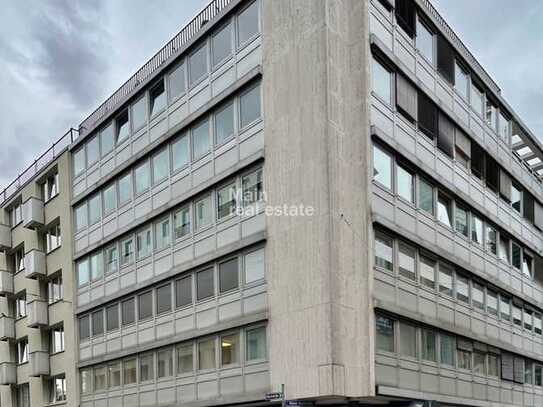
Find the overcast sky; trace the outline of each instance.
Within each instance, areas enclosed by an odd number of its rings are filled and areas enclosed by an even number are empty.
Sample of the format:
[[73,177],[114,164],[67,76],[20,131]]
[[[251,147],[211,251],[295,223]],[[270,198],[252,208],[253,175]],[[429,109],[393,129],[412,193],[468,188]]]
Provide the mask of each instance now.
[[[70,127],[77,127],[79,123],[191,19],[202,8],[207,4],[209,0],[77,0],[28,0],[23,2],[3,1],[0,20],[0,186],[6,186],[21,171]],[[433,0],[436,7],[502,89],[506,98],[536,134],[543,134],[543,116],[538,112],[543,100],[543,78],[540,72],[543,65],[543,27],[543,2],[525,0]]]

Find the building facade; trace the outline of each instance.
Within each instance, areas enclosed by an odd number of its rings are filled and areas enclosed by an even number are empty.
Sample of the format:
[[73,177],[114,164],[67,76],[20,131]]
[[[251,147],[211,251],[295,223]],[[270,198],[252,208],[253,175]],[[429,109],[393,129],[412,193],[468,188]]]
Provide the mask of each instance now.
[[428,0],[280,0],[214,0],[127,82],[2,193],[0,220],[0,404],[12,406],[150,406],[269,405],[265,394],[283,389],[291,405],[344,405],[540,406],[543,402],[543,188],[543,147],[503,98],[501,91]]

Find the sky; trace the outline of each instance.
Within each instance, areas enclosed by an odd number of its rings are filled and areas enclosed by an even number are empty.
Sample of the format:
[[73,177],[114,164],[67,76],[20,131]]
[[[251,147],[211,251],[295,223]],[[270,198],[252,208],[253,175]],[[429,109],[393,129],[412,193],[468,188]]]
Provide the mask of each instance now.
[[[3,2],[0,18],[0,188],[4,187],[71,127],[77,127],[81,121],[110,95],[207,4],[209,0],[27,0],[23,2],[11,1]],[[499,85],[505,98],[535,134],[543,138],[543,115],[538,112],[543,100],[543,44],[542,38],[543,2],[528,0],[432,0],[434,5],[465,44]]]

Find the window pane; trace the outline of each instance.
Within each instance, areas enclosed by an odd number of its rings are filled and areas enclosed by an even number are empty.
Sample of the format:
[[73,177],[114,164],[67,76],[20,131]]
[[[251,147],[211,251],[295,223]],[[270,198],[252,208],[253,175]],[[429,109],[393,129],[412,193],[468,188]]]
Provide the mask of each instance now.
[[496,230],[492,227],[487,225],[486,230],[486,246],[488,251],[494,254],[497,254],[497,241],[496,243],[497,235]]
[[140,356],[139,360],[140,382],[154,380],[155,375],[154,374],[154,359],[153,354],[147,354],[149,355]]
[[231,335],[226,335],[221,337],[221,366],[235,364],[239,363],[239,334],[233,334]]
[[441,364],[452,366],[456,365],[455,364],[454,360],[455,348],[455,338],[447,335],[441,334],[440,337],[440,360]]
[[121,143],[123,141],[129,137],[130,133],[129,124],[129,120],[128,111],[126,111],[120,115],[116,120],[116,130],[117,144]]
[[499,258],[505,262],[509,262],[509,248],[510,244],[508,239],[502,235],[500,236],[499,249]]
[[105,390],[107,386],[106,372],[106,368],[104,367],[94,368],[94,390],[96,391]]
[[173,376],[173,364],[172,349],[166,349],[168,350],[159,351],[157,354],[157,370],[158,370],[157,374],[158,378]]
[[481,116],[482,116],[483,112],[483,96],[482,92],[478,90],[476,86],[472,84],[471,89],[471,105],[474,111]]
[[511,192],[511,203],[513,208],[519,213],[521,212],[521,206],[522,194],[521,190],[514,185],[512,185]]
[[267,347],[266,342],[266,329],[263,327],[259,328],[246,330],[246,353],[247,351],[246,359],[247,361],[267,359],[266,358]]
[[534,313],[534,331],[537,335],[541,335],[542,333],[542,318],[541,314]]
[[392,239],[386,236],[376,232],[375,241],[375,263],[376,267],[380,267],[390,271],[394,270],[393,269],[393,243]]
[[153,117],[164,110],[166,106],[166,94],[163,80],[159,80],[161,81],[150,90],[150,106],[151,112],[150,116]]
[[376,344],[377,350],[380,350],[390,352],[395,352],[394,339],[394,321],[388,318],[380,316],[376,316]]
[[108,366],[108,377],[109,387],[117,387],[121,385],[121,369],[120,362],[118,362]]
[[481,285],[475,282],[473,282],[472,287],[472,302],[474,306],[484,311],[484,287]]
[[171,311],[171,288],[170,284],[157,288],[156,293],[157,299],[156,297],[157,305],[157,314]]
[[416,39],[416,44],[417,48],[422,55],[433,65],[433,37],[432,33],[428,30],[424,24],[422,24],[417,18]]
[[209,369],[213,369],[216,367],[215,356],[215,342],[212,338],[208,340],[202,341],[198,343],[198,350],[199,368],[200,370]]
[[514,324],[520,327],[522,326],[522,309],[518,306],[515,304],[513,304],[512,311],[513,320]]
[[86,394],[92,392],[92,369],[85,369],[80,371],[81,383],[81,392],[82,394]]
[[211,147],[210,145],[209,120],[206,120],[191,129],[192,135],[193,158],[194,160],[198,159],[209,152]]
[[498,355],[490,354],[488,354],[488,374],[489,376],[498,377],[499,375],[499,366],[500,360]]
[[188,207],[180,210],[174,214],[174,228],[175,238],[178,239],[189,234],[190,232],[190,211]]
[[183,136],[172,144],[172,167],[174,172],[186,166],[189,162],[189,157],[188,136]]
[[177,279],[175,284],[176,290],[176,307],[180,307],[185,306],[192,303],[192,278],[193,277],[189,276],[178,280]]
[[234,133],[234,107],[233,103],[229,103],[215,114],[215,144],[222,144],[226,140],[231,137]]
[[193,347],[192,343],[181,345],[177,347],[177,373],[182,373],[193,372]]
[[521,254],[522,250],[520,246],[513,242],[512,243],[512,265],[518,269],[522,268],[521,267]]
[[167,148],[162,151],[153,157],[152,162],[153,160],[153,181],[155,184],[160,181],[168,177],[169,173],[169,151]]
[[97,194],[89,200],[89,224],[92,225],[100,221],[101,217],[101,198],[100,194]]
[[234,289],[238,287],[238,259],[236,258],[219,264],[219,279],[220,293],[225,292]]
[[82,340],[86,339],[90,337],[90,319],[89,315],[86,315],[86,316],[79,318],[79,339]]
[[133,131],[137,131],[145,125],[147,120],[146,98],[145,96],[141,98],[136,102],[132,106],[132,117]]
[[112,123],[110,123],[106,128],[102,130],[100,134],[101,142],[101,151],[102,157],[109,153],[109,152],[113,150],[115,144],[114,135],[114,127]]
[[460,369],[471,370],[472,354],[472,352],[464,350],[459,349],[457,350],[458,364],[458,368]]
[[190,55],[189,60],[189,87],[194,85],[207,74],[207,48],[205,42],[200,48]]
[[131,174],[129,173],[125,175],[119,180],[119,203],[122,204],[127,202],[131,200],[132,194],[132,183]]
[[468,214],[466,210],[459,206],[456,206],[455,215],[455,227],[456,231],[467,237],[469,232],[468,227]]
[[101,252],[95,254],[90,257],[91,277],[93,282],[94,281],[100,279],[103,277],[103,257]]
[[147,229],[138,233],[136,236],[136,240],[137,256],[138,260],[142,259],[151,254],[152,248],[152,243],[151,230]]
[[219,63],[223,61],[232,54],[232,35],[231,24],[228,24],[215,34],[212,37],[212,44],[213,66],[217,66]]
[[109,306],[106,309],[106,321],[107,331],[111,331],[117,329],[119,326],[119,317],[118,306],[116,303],[115,305]]
[[85,148],[83,147],[76,152],[75,152],[73,156],[74,164],[74,176],[76,176],[80,174],[84,171],[86,167],[85,154]]
[[499,135],[501,139],[505,141],[506,144],[509,144],[510,136],[510,123],[508,119],[507,119],[500,112],[499,119]]
[[122,302],[122,322],[123,326],[128,325],[135,322],[135,302],[133,297],[129,299]]
[[251,173],[242,177],[242,187],[243,201],[244,207],[258,201],[264,199],[263,185],[262,174],[262,169],[259,169]]
[[75,216],[76,230],[80,230],[85,227],[86,227],[88,223],[87,220],[87,207],[86,203],[81,204],[83,205],[78,206],[75,210]]
[[423,329],[422,332],[422,359],[424,360],[436,362],[437,358],[436,347],[437,347],[436,334],[435,332],[429,330]]
[[457,299],[464,302],[469,303],[469,282],[468,278],[465,277],[460,275],[457,275],[456,284],[456,289]]
[[129,264],[133,261],[134,249],[133,245],[133,241],[131,238],[123,241],[121,244],[122,255],[121,260],[121,265],[125,265]]
[[136,383],[137,379],[136,366],[136,359],[130,359],[132,360],[127,360],[123,361],[123,383],[124,385],[129,384]]
[[92,314],[92,332],[93,336],[99,335],[103,334],[104,330],[104,323],[103,310],[101,310],[93,313]]
[[524,329],[530,331],[532,330],[533,322],[532,312],[524,308],[523,313]]
[[420,279],[422,284],[427,287],[434,289],[435,287],[435,261],[431,259],[421,256],[420,263]]
[[206,196],[195,203],[196,217],[195,215],[196,225],[196,229],[200,229],[211,224],[212,222],[212,215],[211,196]]
[[238,46],[243,44],[250,39],[259,32],[258,2],[255,1],[248,7],[241,12],[238,16]]
[[243,129],[244,128],[261,117],[260,85],[258,85],[241,95],[240,102],[240,128]]
[[417,356],[416,337],[416,333],[417,329],[413,326],[405,323],[400,323],[400,333],[399,337],[400,341],[400,354],[404,356],[415,357]]
[[531,361],[525,360],[524,365],[524,383],[527,384],[532,384],[533,382],[533,364]]
[[511,312],[510,299],[504,297],[500,295],[500,315],[501,319],[508,321],[510,321],[511,317]]
[[171,241],[170,236],[170,223],[169,219],[165,219],[155,224],[155,229],[156,249],[162,249],[170,245]]
[[468,88],[469,78],[466,72],[456,63],[455,66],[455,88],[460,95],[461,95],[464,100],[467,100],[468,94]]
[[487,312],[490,314],[494,315],[498,315],[498,296],[495,292],[488,289],[487,290],[487,298],[486,296],[487,302]]
[[152,291],[151,291],[138,295],[138,320],[140,321],[149,318],[153,316],[152,301]]
[[197,300],[205,299],[214,296],[214,272],[213,268],[209,268],[211,269],[204,270],[197,273]]
[[481,219],[476,216],[472,214],[471,221],[472,219],[472,226],[471,230],[472,234],[472,241],[478,244],[482,245],[483,243],[483,223]]
[[177,67],[170,73],[169,78],[170,98],[173,100],[177,98],[185,92],[185,67],[183,63]]
[[409,202],[414,202],[413,183],[413,175],[402,167],[398,165],[397,170],[398,195],[403,198]]
[[112,212],[116,209],[117,203],[116,186],[115,184],[111,184],[110,186],[105,189],[103,193],[104,207],[104,214],[108,214]]
[[386,103],[390,104],[392,103],[391,90],[391,73],[376,60],[374,58],[372,61],[372,89],[375,94],[379,97]]
[[118,270],[118,259],[117,246],[112,246],[108,248],[107,247],[105,252],[106,254],[106,274],[112,274],[117,272]]
[[259,249],[245,255],[244,260],[245,283],[251,283],[255,281],[263,280],[265,276],[264,259],[264,249]]
[[80,287],[88,283],[90,278],[89,269],[89,264],[88,259],[84,259],[86,260],[81,261],[77,264],[78,286]]
[[525,253],[524,254],[522,262],[522,271],[523,275],[529,278],[532,278],[532,258]]
[[428,183],[420,178],[419,187],[419,207],[423,210],[433,215],[433,187]]
[[89,167],[93,164],[97,162],[100,156],[99,145],[99,137],[97,136],[95,137],[94,137],[88,142],[86,146],[87,152],[87,167]]
[[451,219],[452,217],[452,205],[451,200],[440,192],[438,195],[438,207],[437,205],[438,213],[438,220],[446,226],[451,227],[452,225]]
[[378,147],[374,146],[373,153],[374,161],[374,180],[375,180],[390,190],[392,187],[392,160],[390,156]]
[[144,192],[149,189],[150,183],[150,179],[149,162],[147,161],[135,168],[136,193],[138,195]]
[[439,291],[447,295],[452,296],[453,292],[453,273],[451,269],[443,264],[440,263],[439,268]]
[[222,188],[217,191],[217,213],[218,219],[223,219],[221,218],[227,217],[235,213],[236,207],[236,188],[235,184],[231,184]]

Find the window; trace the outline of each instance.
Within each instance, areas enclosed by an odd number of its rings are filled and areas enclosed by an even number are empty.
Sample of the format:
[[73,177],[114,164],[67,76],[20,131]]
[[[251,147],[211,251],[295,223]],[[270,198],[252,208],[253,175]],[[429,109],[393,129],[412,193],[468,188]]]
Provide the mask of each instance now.
[[534,313],[533,317],[534,331],[537,335],[541,335],[542,333],[542,318],[541,314],[535,313]]
[[97,391],[105,390],[107,387],[107,383],[106,368],[104,367],[99,367],[94,369],[94,390]]
[[444,79],[447,80],[450,84],[454,85],[455,76],[454,71],[454,59],[455,53],[452,47],[448,41],[443,35],[437,35],[437,69]]
[[422,359],[428,361],[436,362],[437,358],[436,345],[437,347],[436,333],[433,331],[425,329],[422,329],[421,335],[422,343]]
[[91,316],[87,315],[80,318],[79,319],[79,337],[80,341],[82,341],[89,338],[90,336],[90,317]]
[[523,309],[523,313],[524,329],[529,330],[527,331],[532,331],[533,323],[533,315],[532,311],[525,309]]
[[21,222],[22,222],[22,204],[18,203],[10,210],[11,226],[13,227],[17,225]]
[[197,230],[206,227],[212,223],[212,211],[211,196],[209,195],[195,202],[195,225]]
[[156,301],[157,315],[162,313],[171,311],[171,285],[167,284],[156,289]]
[[46,249],[47,253],[48,253],[56,249],[61,246],[61,235],[60,224],[56,224],[47,230],[45,238],[46,244]]
[[151,229],[147,229],[137,233],[136,238],[136,244],[137,256],[138,260],[146,257],[151,254],[152,248],[152,242]]
[[174,172],[188,165],[189,161],[189,153],[188,136],[185,135],[177,140],[172,144],[172,169]]
[[456,296],[458,300],[467,303],[469,303],[469,281],[467,277],[460,275],[457,274],[456,279]]
[[184,373],[193,372],[193,347],[192,343],[188,343],[190,344],[185,344],[177,346],[177,373],[180,374]]
[[471,171],[474,176],[478,178],[482,181],[484,179],[485,165],[485,151],[476,143],[471,143],[471,148],[472,150],[471,155],[472,159],[471,164]]
[[455,338],[451,336],[443,334],[440,334],[440,362],[445,365],[454,366],[455,364]]
[[266,359],[266,353],[267,349],[266,340],[266,331],[265,327],[258,327],[260,328],[248,329],[246,332],[246,361],[249,362],[255,360],[261,360]]
[[219,285],[221,293],[234,289],[238,287],[238,260],[239,259],[235,258],[219,264]]
[[239,363],[239,334],[235,333],[237,334],[225,335],[220,338],[221,344],[221,366],[226,366]]
[[100,335],[104,333],[104,314],[102,309],[99,310],[92,313],[92,335],[95,336]]
[[390,105],[392,104],[392,93],[391,89],[392,73],[387,69],[378,61],[374,58],[372,61],[372,89],[375,94],[386,103]]
[[102,252],[98,252],[98,253],[92,255],[90,258],[91,277],[92,281],[100,280],[103,276],[103,257]]
[[114,183],[110,185],[103,191],[104,210],[104,214],[106,215],[112,212],[116,209],[117,205],[116,185]]
[[191,87],[198,83],[208,72],[207,59],[207,48],[205,42],[195,51],[189,56],[189,86]]
[[190,207],[186,207],[181,209],[174,214],[174,231],[176,239],[182,238],[190,233]]
[[50,397],[49,399],[52,403],[64,401],[66,400],[66,380],[64,375],[58,376],[51,379]]
[[440,150],[451,158],[454,158],[455,140],[455,125],[446,115],[439,111],[438,116],[438,131],[437,146]]
[[80,378],[81,382],[80,386],[82,394],[86,394],[92,392],[92,368],[88,369],[82,369],[80,372]]
[[521,268],[521,258],[522,250],[520,246],[514,242],[513,241],[511,245],[512,249],[512,265],[516,268],[520,270]]
[[467,237],[469,236],[468,216],[468,212],[462,207],[457,205],[455,209],[455,227],[456,231]]
[[222,144],[234,134],[234,106],[233,102],[231,102],[223,107],[214,115],[215,131],[215,144],[219,145]]
[[511,312],[510,299],[504,297],[500,295],[500,315],[501,319],[508,321],[512,320],[511,319]]
[[122,241],[121,246],[122,255],[121,260],[121,266],[126,265],[132,263],[133,259],[134,253],[133,241],[132,238],[129,238]]
[[471,218],[472,222],[471,229],[472,237],[472,241],[480,245],[484,244],[483,243],[483,223],[481,219],[475,215],[472,214]]
[[495,132],[497,128],[497,109],[494,105],[492,101],[487,98],[486,105],[486,119],[487,125],[493,129]]
[[123,363],[123,384],[127,385],[128,384],[136,383],[137,379],[136,366],[136,359],[132,359],[128,360],[124,360]]
[[223,27],[217,32],[213,35],[211,43],[212,47],[213,67],[215,67],[232,55],[232,33],[231,24],[227,24],[227,25]]
[[167,350],[157,351],[157,377],[159,378],[168,377],[173,375],[173,360],[172,349],[165,349]]
[[400,331],[399,335],[400,343],[400,354],[404,356],[413,357],[417,357],[417,351],[416,336],[417,330],[414,326],[401,322],[400,323]]
[[472,284],[472,302],[475,307],[480,309],[484,311],[485,300],[484,297],[484,288],[481,284],[474,282]]
[[150,353],[152,354],[143,355],[139,357],[139,374],[140,382],[154,380],[155,376],[154,371],[154,354]]
[[499,375],[499,371],[500,359],[499,355],[489,353],[488,356],[488,368],[487,373],[489,376],[498,377]]
[[18,341],[17,344],[17,363],[20,364],[27,363],[28,361],[29,351],[28,346],[28,340],[29,339],[25,338],[23,339]]
[[401,166],[399,164],[397,167],[397,191],[399,196],[404,199],[408,202],[412,203],[414,202],[413,181],[414,179],[412,174]]
[[399,274],[414,281],[416,280],[416,274],[415,265],[416,261],[415,259],[416,253],[415,249],[403,243],[399,243],[399,252],[398,256],[399,266]]
[[213,267],[205,270],[201,271],[196,274],[197,292],[197,300],[202,300],[214,296],[214,272]]
[[150,162],[146,161],[135,168],[135,173],[136,191],[136,195],[139,195],[147,191],[150,186],[150,178],[149,163]]
[[55,173],[48,175],[43,186],[43,194],[44,202],[46,202],[58,195],[59,191],[59,175],[57,171]]
[[74,162],[73,166],[74,176],[77,176],[84,172],[86,168],[85,155],[85,148],[83,147],[76,151],[73,155],[73,162]]
[[419,207],[423,210],[433,215],[433,187],[423,179],[419,179]]
[[260,89],[260,85],[252,87],[252,88],[241,95],[239,109],[240,107],[240,129],[243,129],[257,120],[261,118],[261,108]]
[[22,318],[27,316],[27,311],[26,294],[24,294],[17,296],[15,300],[15,304],[16,310],[15,308],[16,314],[16,318]]
[[500,112],[499,117],[499,136],[508,146],[510,139],[510,123],[508,119]]
[[476,374],[482,375],[486,375],[486,353],[485,353],[478,351],[474,351],[473,354],[473,372]]
[[438,220],[446,226],[452,227],[452,221],[451,223],[452,215],[452,201],[447,196],[440,192],[438,194],[437,210],[437,214]]
[[264,199],[263,182],[262,177],[263,173],[261,168],[242,177],[242,186],[243,202],[244,206],[246,206]]
[[115,145],[115,142],[113,125],[111,123],[100,132],[101,147],[101,151],[102,157],[106,156],[110,152],[112,151]]
[[87,213],[87,207],[86,203],[84,203],[75,208],[75,216],[76,230],[78,231],[82,229],[87,226],[88,222]]
[[396,100],[395,100],[397,109],[406,119],[414,124],[417,117],[417,90],[410,81],[405,78],[402,74],[396,73],[395,77],[396,81],[396,85],[395,89],[396,95]]
[[393,240],[389,237],[380,233],[376,232],[375,239],[375,266],[391,271],[393,270]]
[[152,157],[153,173],[153,183],[156,184],[161,181],[167,178],[169,174],[169,150],[166,148],[161,151],[161,152]]
[[426,257],[421,256],[420,261],[420,280],[423,285],[432,289],[435,289],[435,261]]
[[92,167],[90,166],[97,162],[100,156],[99,145],[99,137],[95,136],[86,144],[87,166],[87,168]]
[[486,227],[486,246],[488,251],[495,255],[497,254],[497,234],[496,229],[488,225]]
[[471,105],[473,109],[478,115],[482,117],[483,115],[483,106],[484,102],[483,97],[483,93],[476,85],[472,83],[471,90]]
[[176,306],[177,308],[185,306],[192,303],[192,276],[188,276],[178,280],[177,279],[175,283],[176,301]]
[[117,246],[115,245],[109,247],[105,249],[106,273],[108,275],[116,273],[118,270],[118,257]]
[[510,255],[509,252],[510,248],[510,244],[509,239],[502,235],[500,235],[499,246],[499,258],[504,261],[509,263],[510,259]]
[[498,297],[497,293],[491,290],[487,289],[487,311],[489,314],[497,316],[498,314]]
[[56,353],[64,351],[65,347],[64,333],[64,329],[62,325],[61,326],[53,327],[50,332],[50,335],[51,353]]
[[218,219],[224,218],[234,214],[236,210],[236,187],[234,183],[221,188],[217,192],[217,213]]
[[118,304],[115,304],[110,306],[106,307],[106,327],[107,331],[112,331],[118,329],[119,325],[119,315]]
[[148,292],[138,295],[138,320],[141,321],[153,317],[153,300],[152,291],[148,291]]
[[416,45],[419,52],[423,56],[433,65],[433,59],[434,61],[433,52],[433,35],[431,31],[417,18],[416,41]]
[[135,322],[135,303],[134,298],[131,298],[126,300],[121,303],[122,319],[122,325],[125,326],[131,324]]
[[14,266],[13,268],[15,272],[16,273],[25,269],[25,256],[24,247],[20,247],[20,248],[16,250],[14,257]]
[[539,365],[535,365],[534,374],[534,384],[541,387],[543,383],[543,366]]
[[486,167],[485,176],[486,174],[486,184],[489,189],[496,193],[500,192],[499,184],[500,180],[500,168],[496,160],[495,160],[488,154],[485,161]]
[[185,93],[185,65],[180,63],[169,75],[169,83],[170,97],[172,101],[176,99],[180,96]]
[[170,235],[170,220],[171,219],[167,218],[155,224],[155,229],[156,249],[162,249],[170,245],[171,240]]
[[519,327],[522,327],[522,309],[517,305],[513,303],[512,310],[513,323]]
[[60,300],[63,298],[63,290],[62,275],[58,274],[50,279],[48,282],[48,303],[51,304]]
[[238,47],[244,44],[254,36],[259,33],[259,23],[258,6],[258,2],[254,2],[246,8],[239,14],[237,18],[238,42]]
[[21,384],[17,386],[16,385],[17,395],[17,407],[31,407],[30,400],[29,383],[24,383],[26,384]]
[[191,129],[192,137],[192,156],[193,160],[197,160],[209,152],[211,147],[210,143],[209,124],[209,120],[205,120],[200,123]]
[[138,101],[133,104],[131,108],[132,112],[132,121],[133,131],[135,132],[142,128],[146,124],[147,120],[147,114],[146,103],[147,101],[145,95],[138,100]]
[[376,325],[376,344],[377,350],[391,352],[395,352],[394,335],[394,322],[392,319],[381,316],[377,316],[375,321]]
[[88,203],[89,209],[89,225],[91,225],[95,224],[101,220],[101,211],[102,207],[101,198],[100,194],[96,194],[96,195],[89,199]]
[[453,295],[453,272],[451,268],[440,263],[439,268],[439,291],[444,294],[451,296]]
[[531,257],[526,254],[526,252],[525,251],[523,256],[522,263],[522,271],[523,275],[529,278],[532,278],[532,267],[533,261]]
[[89,281],[90,277],[89,272],[89,265],[88,258],[77,263],[77,267],[78,285],[80,287],[85,285],[90,282]]
[[131,200],[132,196],[132,184],[131,173],[129,173],[125,175],[119,180],[119,205],[122,205],[127,202]]
[[522,193],[521,189],[514,184],[512,184],[511,195],[511,204],[513,208],[514,209],[519,213],[521,213],[521,209]]
[[391,156],[386,153],[375,145],[373,149],[374,165],[374,180],[378,182],[386,188],[391,189],[392,187],[392,160]]
[[150,117],[153,117],[164,110],[166,107],[166,95],[164,83],[164,80],[160,80],[149,92],[150,96]]
[[209,339],[207,340],[203,340],[198,343],[198,361],[199,361],[198,365],[200,370],[210,369],[214,369],[216,367],[215,348],[215,339]]
[[524,364],[524,383],[527,384],[532,384],[533,382],[533,363],[530,361],[526,360]]
[[467,101],[468,99],[468,91],[469,77],[466,71],[456,62],[455,65],[455,88],[462,98]]
[[116,118],[116,143],[119,144],[128,138],[130,134],[129,123],[129,119],[128,112],[127,110]]
[[121,385],[121,362],[117,362],[112,364],[108,365],[108,380],[109,386],[110,388],[115,387],[117,387]]

